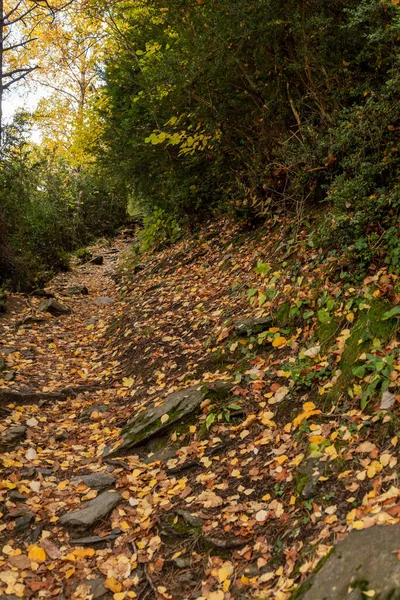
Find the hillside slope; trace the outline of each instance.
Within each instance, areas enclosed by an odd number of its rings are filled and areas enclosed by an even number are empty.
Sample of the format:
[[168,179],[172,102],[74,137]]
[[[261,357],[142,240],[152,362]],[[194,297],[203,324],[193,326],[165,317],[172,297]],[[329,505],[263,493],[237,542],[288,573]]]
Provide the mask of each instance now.
[[[399,522],[397,467],[398,422],[397,381],[399,371],[397,331],[398,301],[397,278],[376,267],[362,282],[355,282],[336,256],[325,257],[310,245],[306,225],[297,227],[282,217],[272,228],[246,231],[228,222],[206,226],[195,236],[138,263],[125,241],[117,240],[113,248],[103,248],[104,264],[76,266],[71,273],[59,275],[48,288],[75,312],[33,323],[41,298],[30,298],[28,308],[20,308],[27,298],[14,295],[11,312],[1,320],[0,353],[5,362],[0,381],[3,513],[0,592],[26,598],[156,598],[226,600],[243,598],[288,599],[334,545],[353,531]],[[68,286],[87,285],[89,295],[66,295]],[[96,482],[79,478],[96,472]],[[82,502],[92,503],[83,515]]]

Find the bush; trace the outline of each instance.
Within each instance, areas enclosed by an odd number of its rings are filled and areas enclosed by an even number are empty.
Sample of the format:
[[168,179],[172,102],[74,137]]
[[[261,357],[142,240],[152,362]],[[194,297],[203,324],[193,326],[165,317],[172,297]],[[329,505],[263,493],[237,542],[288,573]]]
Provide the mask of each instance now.
[[139,233],[140,252],[145,252],[153,250],[157,251],[167,247],[178,240],[182,234],[181,228],[177,221],[171,216],[161,209],[155,209],[152,214],[144,218],[144,227]]

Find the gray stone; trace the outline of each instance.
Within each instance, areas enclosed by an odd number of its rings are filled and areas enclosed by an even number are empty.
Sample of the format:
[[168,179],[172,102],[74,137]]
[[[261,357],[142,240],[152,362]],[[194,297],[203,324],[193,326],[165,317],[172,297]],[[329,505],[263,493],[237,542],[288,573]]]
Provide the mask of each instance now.
[[110,408],[109,405],[101,404],[95,404],[84,410],[79,417],[79,421],[82,422],[86,422],[90,421],[92,413],[94,412],[98,412],[103,413],[109,412]]
[[97,305],[105,305],[110,304],[114,302],[114,299],[110,297],[100,297],[93,301]]
[[44,289],[39,289],[36,289],[29,294],[32,296],[37,297],[54,298],[54,294],[51,293]]
[[307,580],[295,594],[296,599],[309,600],[362,600],[367,597],[364,592],[375,590],[373,598],[381,600],[393,599],[400,597],[400,562],[397,556],[399,548],[400,530],[400,523],[390,526],[375,526],[366,530],[358,531],[353,530],[345,539],[334,547],[332,553],[320,569]]
[[77,483],[82,482],[90,488],[99,490],[111,487],[115,484],[115,478],[107,473],[94,473],[86,475],[79,475],[73,478],[71,482]]
[[13,380],[14,379],[16,375],[16,371],[12,370],[10,371],[8,371],[3,377],[4,380],[8,382]]
[[35,520],[35,516],[33,513],[29,512],[21,516],[16,519],[14,529],[14,533],[21,533],[23,532],[31,526]]
[[85,586],[89,586],[90,590],[90,596],[91,600],[104,600],[107,598],[112,598],[112,594],[104,585],[104,580],[100,578],[97,578],[93,580],[79,581],[78,585],[84,584]]
[[69,295],[88,295],[88,289],[86,286],[80,285],[75,285],[68,288],[67,287],[66,294]]
[[85,529],[90,527],[110,513],[122,500],[122,496],[118,493],[106,491],[87,503],[85,507],[74,512],[63,515],[59,520],[59,524],[68,527]]
[[25,426],[16,426],[6,430],[1,434],[0,439],[0,449],[10,449],[20,444],[22,440],[26,437],[26,433],[27,429]]
[[98,256],[96,257],[95,257],[91,260],[90,261],[91,264],[96,265],[102,265],[103,263],[103,256]]
[[[123,442],[116,448],[111,448],[103,457],[108,457],[115,456],[126,450],[143,444],[152,438],[160,435],[172,426],[191,414],[198,412],[201,403],[207,395],[208,390],[206,387],[196,386],[173,393],[166,397],[162,405],[150,407],[133,418],[128,424],[123,431]],[[166,422],[162,418],[166,415],[170,416]]]
[[111,533],[105,536],[92,536],[70,539],[70,544],[74,545],[83,546],[90,546],[93,544],[103,543],[113,541],[119,537],[123,533],[121,529],[114,528]]
[[72,312],[71,308],[63,305],[53,298],[43,301],[38,307],[40,311],[44,312],[48,312],[55,316],[59,316],[65,314],[69,314]]
[[45,322],[47,320],[46,319],[42,317],[38,317],[29,315],[22,320],[20,324],[23,325],[28,325]]
[[10,501],[14,503],[21,502],[26,502],[27,498],[16,490],[13,490],[9,492],[8,497]]
[[172,562],[179,568],[185,568],[189,567],[192,563],[192,559],[189,557],[179,557],[172,560]]
[[86,327],[93,324],[93,325],[97,323],[100,320],[99,317],[91,317],[91,318],[87,320],[84,324],[85,328]]
[[299,486],[301,490],[301,494],[303,498],[308,499],[312,498],[315,494],[317,490],[319,479],[323,472],[325,465],[318,457],[307,458],[304,464],[300,466],[298,470],[300,477]]
[[268,316],[266,317],[256,318],[240,319],[234,323],[234,330],[237,334],[242,335],[246,335],[248,336],[257,334],[267,330],[273,326],[273,321],[272,317]]

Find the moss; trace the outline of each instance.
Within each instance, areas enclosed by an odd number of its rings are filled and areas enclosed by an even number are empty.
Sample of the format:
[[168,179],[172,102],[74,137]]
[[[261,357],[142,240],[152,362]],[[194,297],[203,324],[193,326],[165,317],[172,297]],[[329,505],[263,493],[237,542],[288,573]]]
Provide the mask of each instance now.
[[291,320],[289,316],[289,314],[291,306],[289,302],[285,302],[284,304],[279,307],[274,317],[274,321],[276,322],[277,326],[288,325]]
[[316,337],[321,346],[322,350],[325,351],[329,347],[336,337],[340,332],[342,321],[337,319],[333,319],[327,323],[319,324],[316,329]]
[[397,319],[391,319],[382,321],[382,315],[392,307],[386,300],[376,299],[371,302],[370,309],[361,311],[352,328],[351,333],[346,342],[339,366],[341,373],[337,383],[326,397],[328,403],[333,404],[337,401],[343,392],[346,392],[353,379],[353,375],[352,370],[358,358],[362,353],[367,352],[372,348],[374,338],[380,339],[381,343],[386,343],[395,336],[398,328]]
[[[309,577],[305,582],[299,585],[290,597],[289,600],[299,600],[303,597],[305,593],[311,589],[312,585],[312,581]],[[335,550],[333,547],[327,554],[327,555],[320,559],[315,568],[311,576],[311,578],[317,574],[331,557],[334,554]]]

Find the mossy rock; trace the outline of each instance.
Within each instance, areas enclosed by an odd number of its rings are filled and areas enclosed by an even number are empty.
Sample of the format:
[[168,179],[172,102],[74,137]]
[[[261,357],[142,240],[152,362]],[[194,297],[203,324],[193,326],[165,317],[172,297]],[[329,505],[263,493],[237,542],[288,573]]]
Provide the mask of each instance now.
[[[304,584],[297,589],[291,597],[291,600],[362,600],[372,596],[375,600],[400,600],[400,562],[397,557],[400,531],[400,523],[390,526],[377,526],[361,531],[354,530],[341,542],[337,544],[332,552],[317,567]],[[369,594],[372,590],[375,592],[373,596]]]
[[345,348],[338,366],[341,372],[338,382],[328,395],[331,403],[335,402],[341,394],[347,390],[353,379],[353,369],[360,355],[368,351],[372,348],[374,339],[378,338],[382,344],[389,342],[396,335],[398,328],[398,322],[396,318],[386,320],[382,320],[382,316],[391,308],[391,304],[384,300],[374,298],[369,309],[360,312],[352,327],[350,336],[346,341]]
[[131,419],[123,430],[121,439],[117,445],[105,453],[105,457],[117,456],[132,448],[145,445],[151,439],[163,436],[175,427],[195,418],[199,412],[201,403],[209,393],[225,394],[232,383],[225,382],[215,382],[201,386],[195,386],[172,393],[165,398],[163,403],[157,406],[151,406]]

